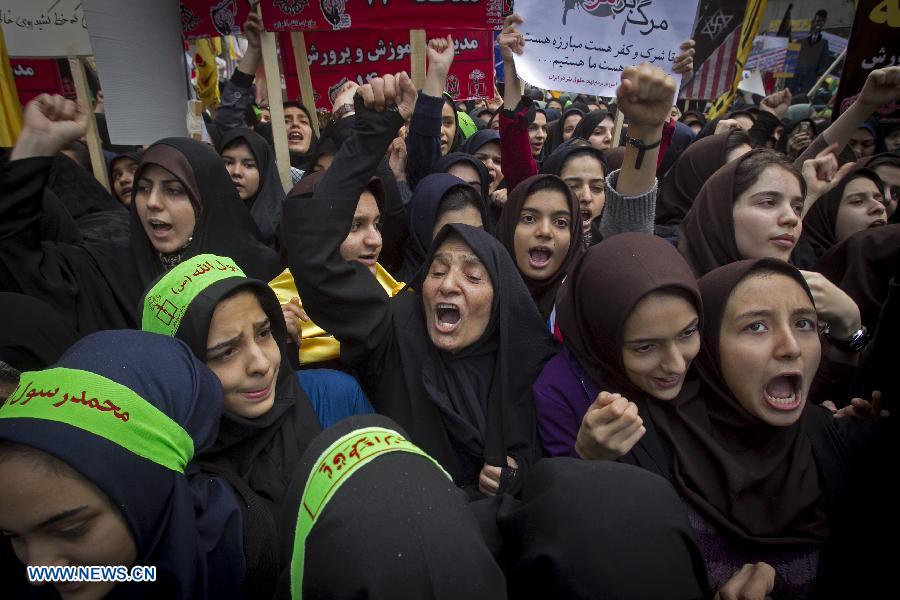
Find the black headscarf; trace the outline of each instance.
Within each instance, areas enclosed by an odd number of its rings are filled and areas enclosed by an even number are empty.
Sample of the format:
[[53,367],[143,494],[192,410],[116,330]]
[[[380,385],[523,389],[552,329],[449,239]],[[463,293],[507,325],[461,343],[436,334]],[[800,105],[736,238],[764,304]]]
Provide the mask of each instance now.
[[[422,179],[417,186],[408,206],[411,233],[406,250],[403,268],[398,276],[401,281],[412,281],[417,275],[425,259],[432,242],[433,232],[440,203],[447,194],[455,189],[460,188],[472,191],[473,196],[478,194],[467,183],[457,177],[444,173],[434,173]],[[490,230],[491,226],[488,209],[482,200],[478,204],[485,229]],[[473,162],[480,163],[476,158]]]
[[461,147],[465,139],[460,127],[459,116],[454,100],[445,92],[442,96],[444,104],[452,109],[454,118],[456,124],[454,137],[451,141],[448,153],[457,152]]
[[720,340],[722,320],[731,294],[744,279],[758,271],[772,271],[787,276],[799,284],[812,302],[812,295],[800,271],[782,261],[771,258],[735,262],[714,270],[700,279],[698,283],[703,301],[704,325],[701,351],[694,363],[701,381],[699,394],[693,397],[682,397],[668,403],[651,403],[650,410],[657,430],[666,442],[673,457],[674,483],[684,499],[718,530],[749,542],[771,545],[786,545],[822,542],[829,534],[813,451],[803,416],[788,427],[776,427],[763,422],[740,405],[725,382],[720,363]]
[[[122,515],[134,539],[137,550],[136,565],[154,565],[157,569],[156,582],[118,583],[108,598],[215,598],[234,597],[242,586],[244,567],[241,539],[242,523],[239,509],[231,490],[223,480],[201,473],[193,460],[180,472],[164,467],[86,429],[63,422],[25,418],[0,418],[0,439],[35,448],[60,459],[102,491]],[[194,457],[207,449],[216,437],[222,402],[221,383],[181,342],[163,336],[134,331],[104,331],[90,336],[73,345],[54,366],[94,373],[128,388],[182,428],[192,440]]]
[[[176,256],[167,257],[174,263],[204,253],[231,256],[248,276],[268,282],[282,270],[278,255],[262,242],[262,236],[247,209],[241,201],[219,155],[206,144],[186,138],[167,138],[157,142],[148,148],[135,175],[136,183],[146,165],[155,163],[173,173],[184,185],[194,205],[196,222],[191,240]],[[132,251],[135,267],[144,288],[166,270],[165,263],[148,238],[138,217],[134,200],[137,190],[136,185],[132,193],[131,222]]]
[[[645,435],[622,460],[668,477],[668,461],[656,435],[648,409],[649,404],[659,402],[631,382],[625,373],[623,354],[625,327],[628,318],[641,300],[656,291],[678,293],[692,303],[700,319],[697,325],[702,328],[703,306],[693,272],[671,244],[654,235],[642,233],[623,233],[605,240],[590,248],[571,269],[558,294],[557,307],[557,322],[565,344],[601,391],[620,393],[636,404],[647,430]],[[695,382],[685,381],[680,396],[697,392]]]
[[489,143],[494,142],[499,144],[500,140],[500,136],[498,131],[491,129],[484,129],[476,132],[466,140],[462,146],[460,151],[467,154],[473,155],[482,147]]
[[[311,136],[311,140],[307,152],[301,154],[293,151],[289,151],[289,157],[291,166],[298,169],[304,170],[308,170],[314,159],[317,153],[318,139],[314,129],[312,129],[313,118],[305,106],[298,102],[285,102],[284,107],[294,107],[298,108],[304,112],[310,120]],[[271,121],[264,123],[258,123],[254,128],[255,133],[259,134],[269,145],[273,152],[275,147],[273,129]]]
[[75,332],[53,307],[37,298],[20,294],[2,292],[0,296],[0,314],[2,318],[0,325],[0,360],[21,372],[44,369],[56,362],[66,349],[78,339]]
[[570,224],[570,241],[563,261],[556,273],[544,281],[529,278],[519,271],[544,321],[549,319],[556,301],[557,291],[574,263],[584,253],[584,248],[579,201],[566,184],[555,175],[542,174],[530,177],[522,182],[512,190],[501,214],[496,233],[497,238],[507,250],[514,263],[516,262],[515,233],[524,206],[531,194],[534,187],[548,180],[553,180],[558,184],[552,189],[563,193],[571,213]]
[[548,126],[548,138],[545,144],[545,156],[549,156],[558,147],[566,141],[563,137],[565,123],[567,118],[574,114],[578,114],[583,117],[588,111],[585,106],[577,107],[573,105],[564,110],[560,118]]
[[610,170],[608,167],[605,152],[598,150],[581,138],[573,138],[565,142],[555,149],[551,154],[547,155],[541,166],[541,173],[555,175],[560,177],[565,163],[576,153],[590,155],[600,162],[603,168],[603,173],[604,179]]
[[447,173],[451,167],[459,163],[463,162],[473,167],[476,171],[479,177],[480,183],[480,194],[487,208],[489,204],[488,192],[491,180],[491,178],[483,162],[479,161],[469,154],[461,152],[451,152],[439,159],[434,165],[432,169],[432,173]]
[[[505,467],[507,454],[513,456],[522,468],[533,463],[537,456],[522,456],[521,451],[537,453],[535,414],[531,386],[544,364],[556,352],[556,346],[527,291],[507,251],[488,232],[466,225],[449,223],[436,236],[415,287],[417,297],[421,295],[422,284],[438,248],[451,235],[459,236],[481,260],[490,277],[493,289],[493,299],[490,319],[482,337],[456,354],[439,350],[428,339],[420,299],[417,338],[408,342],[420,347],[421,367],[418,376],[427,398],[438,408],[465,472],[464,481],[475,482],[484,463]],[[515,493],[521,482],[501,482],[503,487]]]
[[877,173],[867,167],[857,167],[847,174],[836,187],[815,202],[803,218],[803,227],[801,237],[810,244],[818,258],[838,243],[836,232],[838,216],[844,192],[849,183],[856,179],[863,178],[871,180],[880,192],[884,192],[884,185]]
[[589,141],[596,127],[605,119],[611,115],[607,110],[595,110],[586,114],[576,127],[573,133],[573,137],[577,137]]
[[251,197],[244,200],[254,221],[259,229],[267,246],[277,250],[279,245],[278,238],[282,212],[282,204],[285,196],[275,160],[274,152],[262,137],[249,129],[239,128],[228,131],[222,138],[219,145],[219,154],[238,140],[242,140],[249,148],[255,158],[259,175],[259,186],[257,192]]

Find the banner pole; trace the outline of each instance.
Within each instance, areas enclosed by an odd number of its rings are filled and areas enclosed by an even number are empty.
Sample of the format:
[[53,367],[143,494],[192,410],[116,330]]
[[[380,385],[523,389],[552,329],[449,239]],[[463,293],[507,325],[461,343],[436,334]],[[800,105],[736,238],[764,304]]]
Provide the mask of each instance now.
[[68,60],[76,90],[77,100],[82,109],[88,113],[88,126],[86,134],[86,138],[94,176],[103,186],[106,190],[110,192],[110,184],[104,156],[91,100],[83,63],[78,57],[70,56]]
[[421,90],[424,86],[426,75],[426,58],[427,54],[426,45],[426,33],[424,29],[412,29],[410,33],[411,57],[411,76],[413,83],[417,90]]
[[621,134],[624,127],[624,113],[617,107],[615,123],[615,127],[613,137],[614,146],[619,146],[623,145],[621,142]]
[[290,166],[290,159],[284,117],[283,95],[281,83],[281,73],[278,62],[275,34],[271,32],[261,31],[261,46],[271,120],[277,165],[282,184],[285,191],[289,190],[293,187]]
[[830,66],[829,66],[807,94],[807,96],[811,101],[813,95],[822,84],[827,76],[829,76],[839,63],[841,61],[845,58],[847,51],[846,47]]
[[319,133],[319,125],[317,115],[316,106],[304,33],[301,31],[291,31],[290,36],[300,85],[302,102],[311,116],[313,133],[318,137]]

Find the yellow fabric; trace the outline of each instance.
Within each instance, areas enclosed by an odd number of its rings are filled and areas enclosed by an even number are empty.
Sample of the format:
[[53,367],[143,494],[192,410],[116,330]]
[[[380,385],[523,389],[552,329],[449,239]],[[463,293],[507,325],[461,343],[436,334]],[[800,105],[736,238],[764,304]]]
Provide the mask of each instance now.
[[[299,354],[300,364],[304,365],[336,359],[340,357],[340,344],[334,337],[313,322],[301,322],[301,342]],[[285,269],[282,273],[269,282],[269,286],[275,293],[280,304],[287,304],[291,299],[299,296],[294,279],[289,270]],[[394,297],[405,287],[404,283],[396,281],[381,265],[376,263],[376,279],[390,297]]]
[[0,147],[10,147],[14,146],[23,124],[23,117],[17,93],[11,65],[8,56],[2,29],[0,29]]
[[202,103],[203,110],[214,109],[220,102],[220,95],[218,85],[218,70],[216,59],[215,45],[212,40],[204,38],[196,40],[196,53],[200,58],[203,64],[198,64],[196,57],[194,62],[197,70],[197,80],[198,96]]
[[708,119],[720,118],[727,112],[733,101],[743,77],[744,66],[751,50],[756,36],[760,29],[762,17],[768,0],[748,0],[745,11],[741,29],[738,50],[735,58],[736,63],[735,76],[730,89],[721,94],[712,105],[707,114]]

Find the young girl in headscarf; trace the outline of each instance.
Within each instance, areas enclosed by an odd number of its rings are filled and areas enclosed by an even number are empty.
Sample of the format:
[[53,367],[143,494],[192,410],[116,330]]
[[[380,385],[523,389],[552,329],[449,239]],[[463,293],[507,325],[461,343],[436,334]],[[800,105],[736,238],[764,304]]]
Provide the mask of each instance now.
[[74,103],[58,96],[43,95],[29,103],[27,123],[0,182],[0,208],[3,224],[0,239],[0,285],[42,298],[55,306],[75,329],[84,334],[101,329],[135,327],[139,321],[134,311],[144,290],[155,278],[184,259],[208,251],[231,255],[246,273],[268,280],[279,271],[279,257],[262,243],[260,233],[239,198],[218,154],[201,142],[178,138],[163,139],[149,147],[135,176],[134,199],[130,208],[130,241],[100,240],[90,243],[40,243],[34,224],[40,216],[40,198],[52,157],[67,140],[81,136],[86,126],[86,115],[77,111]]
[[557,305],[557,322],[564,339],[564,349],[547,365],[533,387],[538,415],[538,429],[544,449],[552,456],[578,456],[591,459],[620,459],[666,475],[667,465],[647,411],[649,403],[668,402],[680,396],[683,388],[692,389],[695,383],[689,381],[688,370],[699,349],[702,306],[692,271],[672,246],[660,238],[648,234],[622,233],[591,248],[570,272],[561,289]]
[[221,387],[213,374],[181,342],[140,332],[99,332],[73,345],[53,368],[23,373],[19,385],[0,410],[0,525],[21,560],[31,565],[155,566],[156,581],[54,583],[62,597],[78,594],[111,598],[242,598],[245,572],[241,512],[226,482],[198,471],[195,457],[208,449],[216,438],[222,402]]
[[220,142],[220,151],[223,161],[241,199],[250,212],[267,246],[277,251],[279,247],[279,237],[284,193],[275,161],[274,151],[262,137],[252,131],[242,128],[237,128],[226,133]]
[[816,405],[810,387],[822,353],[812,292],[800,272],[783,261],[772,259],[738,261],[712,271],[698,281],[703,303],[703,342],[695,364],[700,381],[699,391],[667,403],[650,403],[650,414],[671,458],[673,482],[689,508],[689,516],[705,556],[713,589],[719,589],[743,564],[770,564],[762,589],[775,597],[777,588],[798,598],[872,592],[881,585],[879,576],[860,578],[854,573],[868,559],[864,549],[874,547],[878,526],[860,523],[856,507],[880,485],[878,460],[888,450],[875,445],[892,439],[892,421],[835,420],[830,412]]

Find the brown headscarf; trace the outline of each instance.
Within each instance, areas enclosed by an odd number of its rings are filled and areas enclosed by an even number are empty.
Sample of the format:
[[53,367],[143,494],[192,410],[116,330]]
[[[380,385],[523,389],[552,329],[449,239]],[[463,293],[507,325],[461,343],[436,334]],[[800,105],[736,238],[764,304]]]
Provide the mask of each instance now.
[[849,295],[856,303],[860,310],[862,323],[873,333],[877,327],[883,304],[887,297],[890,287],[890,281],[895,271],[897,258],[900,251],[900,223],[860,231],[832,248],[817,262],[813,270],[819,272]]
[[808,211],[803,220],[802,236],[814,250],[816,257],[820,257],[837,243],[836,228],[839,210],[844,192],[848,184],[856,179],[867,178],[874,182],[880,192],[884,190],[884,184],[878,175],[871,169],[858,167],[853,170],[832,190],[816,201]]
[[507,199],[497,226],[496,236],[516,262],[514,236],[521,212],[533,188],[539,183],[549,179],[557,182],[559,191],[564,193],[571,211],[570,228],[570,244],[563,263],[555,274],[546,280],[535,280],[522,275],[528,289],[537,306],[542,318],[546,321],[551,315],[559,287],[577,258],[583,254],[583,245],[579,201],[564,182],[556,176],[546,174],[529,177],[514,188]]
[[[718,267],[744,259],[737,247],[733,214],[734,205],[737,200],[734,190],[736,173],[745,160],[758,155],[766,153],[777,156],[773,151],[763,148],[758,148],[722,166],[706,181],[693,204],[679,227],[678,249],[699,278]],[[805,195],[805,183],[801,181],[801,190]]]
[[[572,268],[559,291],[557,303],[557,321],[565,343],[594,381],[602,387],[606,382],[627,395],[647,395],[630,383],[625,373],[622,350],[624,339],[625,322],[638,303],[650,293],[665,289],[681,292],[690,299],[702,318],[702,303],[692,270],[673,246],[661,238],[647,233],[624,233],[609,238],[590,248]],[[603,386],[604,391],[613,391]]]
[[727,162],[726,147],[730,132],[705,137],[694,142],[681,154],[665,177],[660,195],[657,201],[656,214],[656,223],[662,225],[677,225],[684,219],[707,180]]
[[720,364],[720,333],[723,316],[730,296],[739,283],[754,272],[773,271],[786,275],[801,285],[812,303],[811,292],[799,271],[783,261],[767,258],[735,262],[714,270],[698,281],[704,308],[704,325],[701,351],[694,363],[701,382],[699,396],[679,399],[669,403],[650,403],[650,409],[656,429],[666,442],[673,456],[672,470],[675,484],[683,498],[719,531],[749,542],[773,545],[807,544],[823,541],[829,534],[815,460],[803,416],[789,427],[774,427],[759,420],[740,405],[725,383]]

